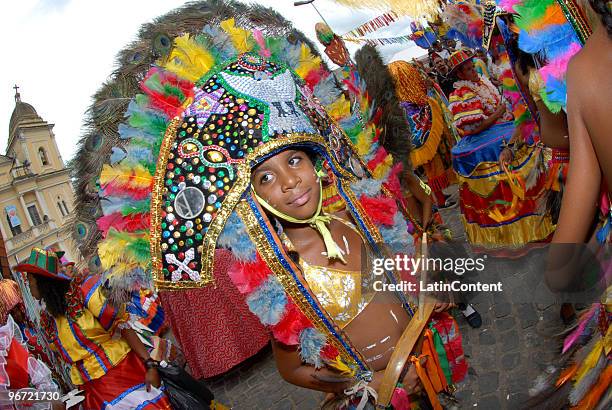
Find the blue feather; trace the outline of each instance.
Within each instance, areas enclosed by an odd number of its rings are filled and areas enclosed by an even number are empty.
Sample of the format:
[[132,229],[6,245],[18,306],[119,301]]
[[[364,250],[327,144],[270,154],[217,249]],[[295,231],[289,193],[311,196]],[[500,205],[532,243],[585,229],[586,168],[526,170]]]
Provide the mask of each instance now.
[[125,162],[132,164],[141,164],[147,167],[150,165],[155,165],[157,158],[154,157],[151,149],[143,146],[134,145],[130,145],[127,149],[127,156]]
[[274,325],[278,323],[282,317],[286,307],[287,301],[287,297],[283,288],[280,284],[275,276],[271,275],[245,299],[249,307],[250,311],[258,317],[262,324],[267,325]]
[[374,197],[380,194],[381,189],[382,185],[382,180],[378,180],[369,178],[358,180],[351,184],[351,188],[357,197],[360,197],[361,195],[365,195],[369,197]]
[[391,227],[380,226],[379,230],[385,244],[390,247],[394,254],[400,253],[414,254],[414,242],[413,238],[408,231],[408,226],[403,216],[398,212],[394,217],[394,225]]
[[111,165],[114,165],[126,158],[127,154],[124,150],[118,147],[112,147],[110,159],[109,160]]
[[206,48],[210,50],[215,50],[216,58],[219,61],[225,61],[238,54],[229,35],[219,27],[208,25],[203,28],[204,39],[198,38],[199,41],[204,40],[203,43],[208,43]]
[[550,77],[546,83],[546,91],[547,97],[549,101],[560,105],[564,108],[566,107],[567,97],[567,86],[566,82]]
[[327,78],[321,81],[315,86],[313,91],[315,95],[319,100],[324,107],[331,104],[339,97],[340,91],[337,86],[333,75],[329,75]]
[[326,339],[324,335],[314,328],[305,328],[300,334],[300,355],[303,361],[313,365],[317,368],[321,367],[323,364],[320,353],[326,342]]
[[612,222],[610,217],[608,217],[604,225],[598,230],[596,234],[597,240],[600,244],[605,244],[606,241],[610,233],[612,226]]
[[230,249],[237,259],[243,262],[250,262],[256,260],[256,251],[254,246],[249,237],[244,224],[237,214],[234,211],[227,220],[223,230],[219,236],[217,242],[219,246],[228,249]]
[[553,59],[560,54],[562,54],[567,50],[569,42],[579,42],[571,25],[568,22],[567,24],[550,26],[542,30],[537,30],[530,32],[521,29],[519,36],[519,48],[528,53],[534,54],[539,53],[546,59]]

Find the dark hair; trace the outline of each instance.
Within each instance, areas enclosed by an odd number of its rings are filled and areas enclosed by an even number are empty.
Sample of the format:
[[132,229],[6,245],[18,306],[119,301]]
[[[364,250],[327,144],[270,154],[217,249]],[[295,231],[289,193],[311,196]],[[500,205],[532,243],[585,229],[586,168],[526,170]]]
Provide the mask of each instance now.
[[515,60],[518,64],[523,74],[527,74],[530,68],[535,67],[535,63],[533,57],[533,55],[525,52],[518,47],[518,42],[514,39],[507,42],[507,51],[511,58]]
[[606,0],[588,0],[592,8],[600,17],[602,23],[608,34],[608,36],[612,37],[612,10],[609,4],[610,2]]
[[36,280],[39,292],[46,305],[46,308],[52,316],[57,317],[65,316],[67,309],[66,294],[70,287],[70,282],[68,281],[54,279],[36,275]]

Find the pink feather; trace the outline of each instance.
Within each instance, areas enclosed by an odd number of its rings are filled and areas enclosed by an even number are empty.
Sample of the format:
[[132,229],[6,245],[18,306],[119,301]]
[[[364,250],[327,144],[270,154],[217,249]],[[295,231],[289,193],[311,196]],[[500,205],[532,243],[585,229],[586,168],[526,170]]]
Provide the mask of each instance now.
[[568,64],[572,57],[576,54],[581,50],[581,46],[576,43],[572,43],[566,52],[557,58],[549,62],[546,66],[542,67],[539,71],[544,81],[548,81],[552,77],[558,79],[562,79],[566,76],[567,68]]
[[261,31],[260,31],[256,29],[254,30],[253,31],[253,36],[255,40],[260,47],[259,53],[261,57],[268,58],[272,55],[271,54],[270,50],[266,47],[266,44]]
[[597,312],[599,308],[599,304],[593,304],[589,310],[582,318],[577,328],[568,335],[564,340],[562,353],[564,353],[572,347],[584,331],[586,326],[591,320],[593,316]]
[[505,11],[511,13],[516,13],[514,9],[515,5],[521,2],[521,0],[503,0],[499,1],[499,6]]

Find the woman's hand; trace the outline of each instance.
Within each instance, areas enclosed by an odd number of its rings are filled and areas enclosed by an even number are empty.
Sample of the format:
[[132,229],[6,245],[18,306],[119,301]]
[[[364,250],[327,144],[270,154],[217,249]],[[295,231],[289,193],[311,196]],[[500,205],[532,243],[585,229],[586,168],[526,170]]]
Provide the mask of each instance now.
[[456,306],[454,303],[446,302],[436,302],[434,305],[434,312],[438,313],[446,311]]
[[506,106],[504,102],[500,102],[500,103],[497,107],[494,113],[493,112],[493,117],[497,119],[503,116],[506,111]]
[[512,162],[513,158],[513,153],[511,149],[507,147],[505,147],[500,154],[499,159],[500,164],[508,164]]
[[146,392],[150,392],[152,386],[156,387],[154,388],[159,388],[161,384],[161,382],[158,370],[154,367],[147,369],[145,377]]
[[[423,387],[419,377],[417,373],[415,365],[411,363],[408,371],[404,377],[402,381],[403,388],[410,395],[416,394],[422,391]],[[428,357],[424,357],[420,359],[421,365],[424,365]]]

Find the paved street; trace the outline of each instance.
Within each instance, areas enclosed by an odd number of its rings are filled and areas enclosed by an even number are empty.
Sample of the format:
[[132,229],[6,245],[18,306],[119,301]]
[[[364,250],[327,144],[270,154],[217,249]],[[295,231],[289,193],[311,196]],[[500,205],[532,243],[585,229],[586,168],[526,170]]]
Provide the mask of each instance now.
[[[527,391],[537,376],[546,367],[546,363],[554,357],[554,343],[550,337],[562,330],[557,306],[543,306],[511,303],[513,295],[507,292],[496,296],[489,294],[479,296],[477,308],[483,316],[483,326],[479,329],[471,329],[458,311],[456,316],[464,338],[464,348],[470,367],[467,379],[459,385],[456,394],[462,409],[476,408],[485,409],[518,409],[528,396]],[[277,373],[270,349],[266,348],[256,357],[225,375],[209,381],[219,401],[238,409],[316,409],[322,398],[322,394],[293,386],[283,381]],[[512,275],[511,280],[520,282],[533,266],[519,261],[500,261],[498,271],[499,275]],[[452,229],[455,240],[464,241],[463,229],[459,219],[459,212],[457,208],[442,213],[445,221]],[[490,282],[495,282],[495,278],[490,278]]]

